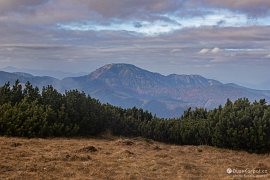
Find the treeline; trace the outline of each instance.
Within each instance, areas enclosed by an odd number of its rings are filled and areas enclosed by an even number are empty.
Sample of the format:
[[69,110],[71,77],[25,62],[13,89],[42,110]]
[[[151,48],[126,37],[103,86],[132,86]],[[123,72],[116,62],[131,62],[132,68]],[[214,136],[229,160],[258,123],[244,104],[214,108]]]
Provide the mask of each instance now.
[[126,110],[106,104],[102,104],[97,100],[92,98],[84,93],[77,90],[66,91],[63,95],[51,86],[44,87],[41,91],[36,87],[33,87],[28,81],[23,87],[17,80],[12,87],[8,82],[0,88],[0,134],[3,135],[17,136],[34,137],[73,136],[91,136],[96,135],[106,130],[114,127],[117,119],[126,120],[131,119],[142,120],[146,119],[150,120],[153,118],[151,114],[140,109],[135,108]]
[[154,116],[150,113],[137,108],[125,109],[107,104],[103,104],[82,92],[75,90],[67,91],[63,94],[60,93],[51,86],[43,87],[41,91],[36,87],[34,87],[28,82],[22,87],[18,80],[13,86],[7,83],[0,88],[0,135],[32,137],[47,137],[94,136],[104,131],[109,130],[116,135],[131,136],[139,136],[169,143],[192,145],[210,145],[225,148],[240,149],[252,152],[269,152],[270,148],[270,107],[264,99],[251,103],[247,98],[239,99],[233,103],[228,99],[226,104],[215,109],[207,111],[206,109],[199,108],[193,109],[189,108],[180,118],[174,119],[161,119]]

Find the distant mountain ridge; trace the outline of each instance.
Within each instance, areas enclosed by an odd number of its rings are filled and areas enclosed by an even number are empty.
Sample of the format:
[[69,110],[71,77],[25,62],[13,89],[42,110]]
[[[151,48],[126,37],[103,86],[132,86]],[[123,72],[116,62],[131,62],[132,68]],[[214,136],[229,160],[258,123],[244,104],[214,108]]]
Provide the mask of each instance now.
[[77,76],[81,76],[86,74],[88,73],[83,72],[75,73],[59,71],[51,70],[32,69],[24,68],[18,68],[10,66],[6,66],[8,67],[2,68],[0,70],[1,71],[13,73],[16,72],[22,72],[33,75],[38,76],[45,76],[50,75],[50,76],[55,78],[62,79],[66,77]]
[[41,77],[23,73],[10,73],[0,72],[0,85],[7,81],[11,81],[12,82],[17,79],[20,79],[22,83],[29,81],[33,84],[40,87],[50,84],[62,92],[69,89],[77,89],[83,91],[91,96],[100,100],[101,102],[108,103],[126,108],[136,106],[150,111],[160,117],[176,117],[181,115],[186,108],[191,107],[198,107],[213,108],[225,103],[227,98],[234,100],[242,97],[246,97],[253,101],[263,98],[270,102],[270,91],[255,90],[236,85],[237,84],[224,84],[216,80],[205,78],[199,75],[181,75],[173,74],[166,76],[145,70],[130,64],[108,64],[84,76],[65,78],[61,80],[49,77]]

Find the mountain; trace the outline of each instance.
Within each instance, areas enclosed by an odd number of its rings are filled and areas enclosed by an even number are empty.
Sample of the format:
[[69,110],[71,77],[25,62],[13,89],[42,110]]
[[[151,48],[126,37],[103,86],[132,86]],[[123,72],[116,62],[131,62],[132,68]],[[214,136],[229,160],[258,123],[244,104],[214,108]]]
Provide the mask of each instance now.
[[34,85],[39,87],[40,88],[44,87],[42,86],[53,85],[55,88],[60,89],[61,89],[61,81],[55,78],[47,76],[34,76],[30,74],[26,73],[18,72],[12,73],[1,71],[0,72],[0,85],[2,85],[7,82],[14,83],[18,78],[22,84],[26,83],[28,81],[32,83]]
[[8,81],[13,81],[16,79],[20,79],[24,84],[28,79],[31,83],[40,87],[50,83],[62,92],[69,89],[78,89],[103,102],[126,108],[136,106],[150,111],[160,117],[176,117],[181,115],[186,108],[191,107],[202,107],[210,109],[226,102],[227,98],[234,100],[242,97],[246,97],[253,101],[263,98],[270,102],[270,91],[255,90],[236,85],[237,84],[224,84],[218,81],[212,79],[208,79],[198,75],[181,75],[173,74],[166,76],[148,71],[129,64],[108,64],[85,76],[73,77],[65,78],[61,80],[49,77],[33,76],[29,74],[21,73],[7,73],[4,77],[0,71],[0,83]]
[[66,77],[77,76],[81,76],[86,74],[88,73],[82,72],[76,73],[66,72],[50,70],[31,69],[23,68],[18,68],[10,66],[7,66],[7,67],[0,69],[2,71],[14,73],[12,72],[23,72],[31,74],[37,76],[43,76],[50,75],[50,76],[55,78],[62,79]]

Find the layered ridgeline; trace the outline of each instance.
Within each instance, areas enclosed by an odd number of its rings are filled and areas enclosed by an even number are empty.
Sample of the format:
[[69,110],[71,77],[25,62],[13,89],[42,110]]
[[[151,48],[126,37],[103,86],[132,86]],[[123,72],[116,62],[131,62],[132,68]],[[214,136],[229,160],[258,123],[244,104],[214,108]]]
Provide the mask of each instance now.
[[227,100],[225,105],[208,111],[201,108],[197,108],[193,110],[190,108],[185,111],[182,117],[178,119],[162,119],[155,117],[150,113],[141,109],[134,108],[130,109],[124,109],[107,104],[103,104],[87,95],[77,90],[66,91],[64,94],[58,93],[52,86],[44,87],[41,91],[37,88],[33,87],[30,83],[26,83],[24,88],[17,80],[14,86],[7,84],[0,88],[0,135],[16,136],[35,137],[82,136],[84,137],[97,135],[105,131],[111,131],[114,135],[133,136],[139,136],[169,143],[197,145],[209,145],[227,148],[240,149],[255,152],[270,152],[270,107],[264,99],[250,103],[248,99],[240,99],[234,102]]
[[113,105],[125,108],[134,107],[134,106],[148,110],[160,117],[178,117],[183,114],[184,110],[190,107],[201,107],[211,109],[221,104],[225,104],[227,98],[234,100],[244,97],[248,98],[252,101],[263,98],[270,102],[270,91],[264,91],[251,89],[232,84],[224,84],[216,80],[208,79],[198,75],[179,75],[173,74],[166,76],[148,71],[129,64],[108,64],[85,76],[67,78],[60,80],[50,77],[38,77],[23,73],[12,73],[0,72],[0,83],[2,84],[7,81],[14,82],[17,78],[23,83],[29,81],[34,85],[40,87],[52,84],[58,91],[63,92],[66,90],[77,89],[86,93],[104,103],[108,102]]

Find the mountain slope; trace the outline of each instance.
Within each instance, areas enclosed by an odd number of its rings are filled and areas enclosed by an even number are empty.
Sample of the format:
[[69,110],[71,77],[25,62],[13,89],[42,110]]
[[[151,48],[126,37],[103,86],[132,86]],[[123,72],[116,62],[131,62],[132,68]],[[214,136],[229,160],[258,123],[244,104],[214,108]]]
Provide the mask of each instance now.
[[129,64],[108,64],[96,70],[88,75],[77,77],[72,77],[59,80],[48,77],[38,77],[27,74],[19,73],[9,73],[2,76],[0,72],[0,84],[7,81],[14,81],[14,79],[20,79],[23,83],[27,80],[40,87],[49,84],[54,85],[58,90],[62,91],[70,89],[78,89],[98,99],[102,102],[109,103],[126,108],[136,106],[150,111],[160,117],[173,117],[180,116],[187,107],[196,107],[213,108],[225,103],[228,97],[233,100],[243,97],[248,97],[251,101],[263,98],[270,102],[270,91],[263,91],[250,89],[233,84],[223,84],[217,80],[208,79],[198,75],[179,75],[173,74],[166,76],[148,71]]

